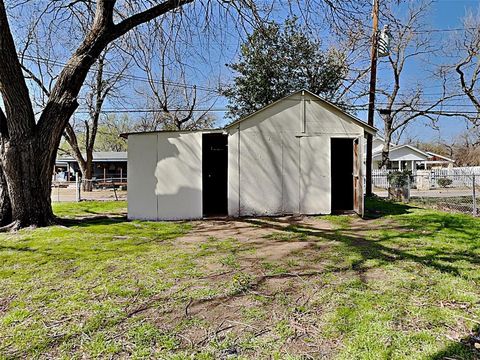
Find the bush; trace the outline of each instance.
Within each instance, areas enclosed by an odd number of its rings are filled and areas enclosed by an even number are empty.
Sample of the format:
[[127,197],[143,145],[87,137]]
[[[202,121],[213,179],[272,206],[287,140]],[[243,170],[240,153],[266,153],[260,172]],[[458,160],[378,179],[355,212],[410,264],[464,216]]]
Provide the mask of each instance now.
[[400,171],[390,172],[387,176],[388,181],[390,185],[390,187],[397,188],[402,188],[407,186],[411,180],[412,174],[410,170],[402,170],[404,171]]
[[445,188],[453,183],[453,181],[451,179],[447,178],[439,178],[437,181],[438,185],[441,187]]

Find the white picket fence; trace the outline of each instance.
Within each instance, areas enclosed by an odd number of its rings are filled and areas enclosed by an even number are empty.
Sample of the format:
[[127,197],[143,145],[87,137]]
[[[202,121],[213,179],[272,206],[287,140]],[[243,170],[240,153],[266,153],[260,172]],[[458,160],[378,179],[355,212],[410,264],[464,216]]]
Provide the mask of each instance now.
[[[473,175],[475,175],[475,184],[480,187],[480,165],[475,167],[459,167],[440,169],[434,169],[430,170],[430,183],[432,188],[438,187],[438,179],[443,178],[447,178],[452,180],[451,187],[472,187]],[[396,170],[386,170],[376,169],[372,171],[372,181],[373,187],[383,189],[388,188],[388,183],[387,174]],[[416,186],[416,170],[412,171],[413,179],[412,186]]]

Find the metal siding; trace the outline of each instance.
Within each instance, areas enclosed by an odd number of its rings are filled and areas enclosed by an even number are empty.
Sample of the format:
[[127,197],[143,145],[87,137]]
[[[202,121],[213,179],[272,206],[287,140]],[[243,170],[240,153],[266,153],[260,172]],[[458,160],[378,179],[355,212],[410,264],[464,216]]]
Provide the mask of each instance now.
[[300,212],[304,214],[327,214],[331,212],[331,201],[330,148],[330,140],[328,136],[315,136],[313,137],[304,137],[300,139]]
[[202,217],[202,133],[198,132],[196,133],[182,133],[173,135],[161,133],[158,134],[158,158],[155,170],[155,176],[157,181],[155,189],[155,195],[157,195],[158,209],[157,220],[193,219]]
[[157,204],[155,194],[156,181],[155,172],[157,157],[156,147],[157,145],[157,134],[144,134],[140,135],[133,135],[128,138],[128,172],[127,176],[128,182],[128,219],[142,219],[153,220],[157,219]]
[[295,137],[291,134],[283,134],[282,141],[282,170],[283,186],[282,188],[283,212],[287,214],[297,214],[300,212],[299,203],[299,193],[300,189],[299,178],[299,167],[300,145],[300,138]]
[[282,213],[282,178],[281,155],[281,140],[275,134],[259,131],[255,129],[240,131],[240,150],[241,154],[240,167],[240,215],[273,215]]
[[228,216],[239,216],[239,187],[240,183],[239,174],[239,149],[238,145],[239,139],[239,133],[238,129],[234,129],[236,130],[232,130],[228,138],[228,206]]
[[275,105],[260,112],[245,120],[239,124],[242,131],[252,130],[259,131],[263,133],[269,133],[276,134],[285,133],[294,134],[301,131],[301,120],[300,116],[301,106],[301,96],[286,99],[280,102]]
[[[253,116],[239,124],[240,136],[237,130],[231,131],[229,139],[229,198],[229,215],[272,215],[298,213],[311,214],[325,214],[331,212],[330,143],[330,137],[352,137],[363,136],[364,129],[336,109],[317,101],[307,94],[304,106],[300,96],[279,103]],[[304,120],[306,125],[302,134]]]
[[305,97],[306,109],[306,132],[310,134],[326,134],[339,135],[339,136],[347,134],[363,134],[364,129],[348,116],[332,106],[319,101],[311,95],[307,94]]
[[[228,213],[233,216],[244,215],[276,215],[302,212],[308,214],[331,213],[330,137],[363,137],[363,128],[334,108],[315,101],[307,94],[304,110],[300,95],[281,102],[241,122],[236,129],[229,129],[228,166]],[[132,135],[129,139],[129,217],[155,219],[189,219],[202,217],[202,132],[193,133]],[[306,125],[303,133],[303,119]]]

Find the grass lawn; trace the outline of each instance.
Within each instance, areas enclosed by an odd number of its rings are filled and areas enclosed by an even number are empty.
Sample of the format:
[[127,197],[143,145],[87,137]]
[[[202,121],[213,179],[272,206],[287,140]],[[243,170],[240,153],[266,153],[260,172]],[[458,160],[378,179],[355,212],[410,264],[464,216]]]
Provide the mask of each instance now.
[[21,358],[110,358],[209,359],[480,359],[479,340],[480,310],[480,220],[467,215],[452,214],[372,200],[368,203],[369,219],[363,220],[353,216],[239,219],[230,221],[215,220],[173,223],[125,221],[125,202],[94,202],[56,204],[54,210],[64,221],[64,225],[0,235],[0,359]]

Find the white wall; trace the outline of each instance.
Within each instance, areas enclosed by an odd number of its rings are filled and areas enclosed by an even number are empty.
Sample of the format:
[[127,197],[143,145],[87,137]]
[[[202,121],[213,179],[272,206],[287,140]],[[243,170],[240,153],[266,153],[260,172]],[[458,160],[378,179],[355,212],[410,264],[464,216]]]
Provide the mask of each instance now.
[[318,214],[331,213],[330,137],[347,137],[351,138],[362,137],[364,133],[363,128],[336,108],[322,102],[307,93],[304,102],[301,94],[297,93],[253,115],[230,129],[229,144],[229,215],[235,216],[244,215],[273,215],[293,213]]
[[128,219],[168,220],[202,218],[202,133],[166,133],[138,134],[130,135],[128,139],[129,146],[128,155]]
[[158,156],[155,171],[155,177],[157,181],[155,190],[155,194],[157,198],[157,220],[164,220],[189,219],[202,218],[202,132],[194,132],[192,133],[158,133]]
[[157,133],[150,134],[146,133],[137,135],[133,134],[128,137],[128,171],[127,175],[128,179],[128,219],[146,219],[157,220],[157,199],[155,195],[156,184],[157,182],[155,172],[157,161]]

